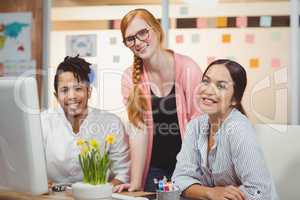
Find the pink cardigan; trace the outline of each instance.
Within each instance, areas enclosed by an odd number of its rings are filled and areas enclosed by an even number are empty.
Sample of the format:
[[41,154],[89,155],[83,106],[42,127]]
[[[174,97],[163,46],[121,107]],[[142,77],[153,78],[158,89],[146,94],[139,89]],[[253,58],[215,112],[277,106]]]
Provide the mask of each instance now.
[[[200,67],[190,58],[186,56],[175,53],[173,53],[175,62],[175,68],[176,72],[175,85],[176,103],[178,120],[181,136],[182,139],[185,131],[185,124],[193,118],[201,114],[201,109],[197,106],[196,97],[197,89],[202,77],[202,73]],[[148,136],[148,140],[147,155],[143,176],[142,186],[144,187],[146,179],[148,174],[151,158],[153,138],[153,124],[151,102],[150,85],[147,73],[147,66],[144,66],[144,69],[141,80],[141,86],[143,90],[148,102],[148,111],[144,115],[146,123]],[[133,86],[132,79],[132,67],[128,67],[124,72],[122,78],[122,89],[123,101],[126,106],[127,104],[129,95]]]

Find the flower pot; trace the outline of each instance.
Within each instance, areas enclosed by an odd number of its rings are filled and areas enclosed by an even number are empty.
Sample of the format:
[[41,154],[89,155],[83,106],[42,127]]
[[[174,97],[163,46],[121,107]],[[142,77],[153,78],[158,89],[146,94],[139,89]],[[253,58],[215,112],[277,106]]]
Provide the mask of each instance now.
[[105,184],[95,185],[88,184],[81,182],[79,182],[72,185],[72,190],[73,196],[75,200],[103,200],[110,199],[112,195],[112,188],[113,186],[109,183]]

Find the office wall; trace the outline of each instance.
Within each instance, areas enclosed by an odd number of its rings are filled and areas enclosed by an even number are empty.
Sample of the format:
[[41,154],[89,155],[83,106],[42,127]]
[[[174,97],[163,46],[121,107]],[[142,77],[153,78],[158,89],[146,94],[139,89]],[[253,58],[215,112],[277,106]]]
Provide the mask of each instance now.
[[[250,118],[253,122],[268,123],[287,123],[288,104],[287,83],[288,77],[287,72],[290,65],[290,31],[288,26],[289,2],[278,2],[280,3],[221,4],[213,8],[199,8],[194,6],[170,5],[170,24],[169,47],[177,52],[188,55],[194,59],[200,66],[204,70],[209,62],[217,58],[228,58],[238,61],[246,68],[248,75],[248,85],[243,102]],[[73,37],[81,40],[83,35],[95,35],[96,39],[96,56],[86,56],[88,61],[97,65],[97,82],[94,86],[94,92],[91,101],[91,105],[120,114],[124,111],[120,91],[120,80],[122,71],[132,63],[132,54],[122,43],[121,35],[118,29],[118,21],[126,12],[138,6],[104,6],[100,7],[60,8],[52,9],[53,28],[51,35],[50,65],[53,73],[58,63],[62,61],[67,52],[67,38]],[[148,9],[160,19],[160,6],[146,6],[140,6]],[[57,106],[52,94],[53,90],[50,90],[50,106]],[[53,84],[53,74],[49,81],[51,89]]]
[[[27,0],[6,0],[5,2],[1,0],[0,7],[0,12],[2,13],[13,12],[31,12],[32,14],[31,41],[31,47],[32,47],[31,51],[32,59],[36,61],[36,67],[39,71],[42,67],[43,39],[43,1],[41,0],[31,0],[29,4]],[[39,94],[40,100],[41,98],[42,80],[42,77],[37,75],[38,86]]]

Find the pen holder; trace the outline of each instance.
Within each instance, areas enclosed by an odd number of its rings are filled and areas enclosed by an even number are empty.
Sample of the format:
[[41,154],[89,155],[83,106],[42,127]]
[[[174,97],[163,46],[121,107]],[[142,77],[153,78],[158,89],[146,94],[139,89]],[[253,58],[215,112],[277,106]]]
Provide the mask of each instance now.
[[156,191],[156,194],[157,200],[180,200],[180,194],[179,190],[175,190],[173,191]]

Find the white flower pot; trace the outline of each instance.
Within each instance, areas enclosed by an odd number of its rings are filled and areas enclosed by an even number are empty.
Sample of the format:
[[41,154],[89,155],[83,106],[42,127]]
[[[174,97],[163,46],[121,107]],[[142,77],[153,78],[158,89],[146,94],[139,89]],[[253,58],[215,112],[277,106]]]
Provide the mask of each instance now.
[[75,200],[103,200],[110,199],[112,195],[112,190],[113,186],[109,183],[105,184],[95,185],[88,184],[81,182],[77,182],[79,183],[72,184],[72,190],[73,196]]

